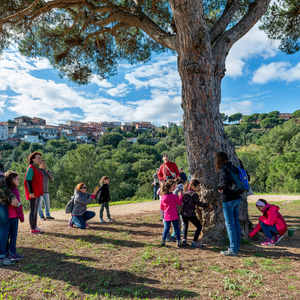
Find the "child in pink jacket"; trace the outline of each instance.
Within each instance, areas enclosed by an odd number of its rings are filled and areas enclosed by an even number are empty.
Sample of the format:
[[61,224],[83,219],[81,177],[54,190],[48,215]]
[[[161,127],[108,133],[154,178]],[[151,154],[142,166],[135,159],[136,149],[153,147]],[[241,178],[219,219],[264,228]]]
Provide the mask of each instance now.
[[260,245],[269,246],[273,246],[281,240],[287,230],[287,226],[285,220],[279,212],[279,207],[274,205],[268,204],[266,200],[260,198],[256,203],[257,209],[261,211],[263,215],[259,217],[259,222],[252,232],[248,235],[251,237],[255,236],[258,232],[262,229],[267,238],[268,239],[264,242]]
[[13,261],[14,260],[20,260],[24,258],[24,256],[18,253],[17,254],[16,246],[18,231],[18,227],[19,219],[23,224],[24,220],[24,216],[21,203],[20,202],[20,196],[19,191],[17,187],[19,183],[19,177],[18,173],[11,171],[9,171],[5,173],[6,182],[8,187],[11,191],[11,192],[15,194],[16,197],[19,202],[19,206],[17,207],[10,205],[8,207],[10,227],[9,230],[9,235],[7,243],[7,250],[10,255],[10,259]]
[[181,247],[180,232],[178,221],[179,218],[177,210],[176,204],[181,205],[182,203],[182,195],[183,194],[179,193],[179,197],[172,192],[175,190],[176,184],[174,180],[169,180],[163,184],[161,190],[161,201],[160,208],[164,213],[164,230],[162,239],[161,246],[165,246],[167,236],[169,232],[171,224],[172,223],[176,234],[177,242],[177,246]]

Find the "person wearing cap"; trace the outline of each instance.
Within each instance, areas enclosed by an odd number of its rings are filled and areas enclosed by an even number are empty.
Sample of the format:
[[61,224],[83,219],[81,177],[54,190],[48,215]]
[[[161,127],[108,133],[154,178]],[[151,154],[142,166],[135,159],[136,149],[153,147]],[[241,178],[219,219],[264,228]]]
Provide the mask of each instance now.
[[285,221],[283,217],[279,212],[279,206],[269,204],[265,199],[260,199],[256,202],[256,206],[259,211],[263,213],[263,215],[259,217],[259,222],[253,230],[248,236],[253,237],[262,229],[267,239],[265,242],[261,243],[261,245],[266,246],[273,246],[281,240],[287,230],[287,226]]
[[157,168],[156,171],[153,176],[153,183],[152,183],[154,191],[154,195],[153,197],[154,199],[152,200],[156,200],[159,199],[159,195],[158,197],[157,192],[160,186],[160,181],[158,177],[159,168]]
[[179,173],[181,180],[182,178],[183,183],[185,183],[187,179],[187,177],[185,173],[184,174],[183,169],[182,166],[179,170],[180,173]]

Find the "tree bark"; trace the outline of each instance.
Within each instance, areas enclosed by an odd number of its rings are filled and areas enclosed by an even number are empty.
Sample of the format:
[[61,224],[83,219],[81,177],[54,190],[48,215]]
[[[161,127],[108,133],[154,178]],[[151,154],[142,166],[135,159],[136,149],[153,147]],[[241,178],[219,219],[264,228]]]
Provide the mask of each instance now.
[[[224,71],[219,71],[220,57],[217,65],[212,52],[211,41],[204,16],[203,5],[203,1],[176,0],[170,1],[177,30],[177,41],[178,69],[182,82],[182,107],[184,112],[183,119],[188,160],[189,164],[189,170],[192,177],[200,180],[202,201],[213,204],[214,209],[210,212],[202,211],[201,221],[203,226],[202,237],[202,241],[214,240],[218,241],[222,240],[226,231],[222,208],[221,198],[216,188],[218,179],[218,172],[216,168],[216,154],[220,151],[225,151],[236,165],[237,160],[233,144],[225,135],[223,127],[223,119],[219,111],[219,107],[221,99],[221,81],[224,75]],[[252,225],[249,220],[247,200],[241,205],[240,216],[241,225],[243,235],[247,235]],[[225,57],[222,63],[225,65]]]

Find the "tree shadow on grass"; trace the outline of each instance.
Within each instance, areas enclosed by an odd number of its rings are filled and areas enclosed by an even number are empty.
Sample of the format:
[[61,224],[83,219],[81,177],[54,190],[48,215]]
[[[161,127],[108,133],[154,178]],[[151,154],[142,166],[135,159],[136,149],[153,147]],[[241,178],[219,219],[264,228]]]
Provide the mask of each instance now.
[[[82,292],[94,296],[97,292],[97,297],[108,296],[138,298],[142,299],[160,297],[164,298],[187,297],[195,297],[199,296],[196,292],[178,289],[173,289],[169,290],[155,287],[163,282],[159,281],[160,280],[148,278],[154,275],[144,270],[140,271],[141,275],[136,275],[129,271],[106,269],[99,269],[90,265],[93,263],[97,263],[97,259],[81,256],[66,255],[61,253],[42,249],[28,248],[24,247],[22,250],[26,257],[19,267],[13,265],[8,269],[39,276],[41,280],[46,276],[55,280],[63,281],[77,288]],[[64,291],[55,291],[61,295]],[[33,290],[30,296],[34,297]]]
[[89,234],[85,234],[84,235],[84,230],[81,230],[80,233],[82,232],[83,234],[71,235],[73,234],[68,234],[53,232],[45,232],[44,235],[51,237],[56,237],[66,239],[71,239],[76,241],[77,240],[90,243],[99,244],[106,244],[108,243],[117,246],[129,247],[134,248],[142,248],[146,245],[143,243],[137,242],[130,239],[131,240],[125,238],[123,239],[116,239],[109,237],[104,237],[90,234],[92,232],[90,231],[89,230]]

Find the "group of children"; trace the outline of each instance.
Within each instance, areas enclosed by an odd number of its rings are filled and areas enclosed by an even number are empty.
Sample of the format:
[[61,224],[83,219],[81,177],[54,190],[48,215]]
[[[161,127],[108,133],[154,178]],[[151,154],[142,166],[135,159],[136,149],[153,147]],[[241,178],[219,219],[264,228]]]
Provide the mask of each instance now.
[[[204,246],[198,241],[202,228],[202,226],[196,214],[196,209],[200,207],[212,210],[213,206],[210,204],[201,202],[198,194],[200,191],[200,183],[198,180],[194,179],[183,187],[182,180],[178,178],[174,180],[169,180],[161,183],[161,187],[157,192],[160,197],[161,204],[160,202],[161,217],[164,222],[164,229],[161,244],[161,246],[165,246],[167,241],[171,225],[172,223],[174,229],[173,236],[176,237],[178,247],[187,246],[187,235],[189,223],[190,221],[196,228],[193,240],[191,244],[191,248],[200,248]],[[250,238],[254,237],[259,231],[263,232],[268,239],[260,244],[264,246],[273,246],[279,242],[284,236],[287,230],[287,226],[283,217],[279,212],[279,207],[268,203],[263,199],[259,199],[256,203],[256,208],[264,214],[259,218],[259,222],[252,232],[249,235]],[[180,218],[183,226],[183,231],[180,230]],[[183,232],[183,239],[179,236]]]
[[[165,246],[170,229],[171,224],[173,225],[178,247],[183,246],[187,246],[187,235],[189,223],[190,221],[196,228],[193,240],[190,247],[199,248],[204,246],[197,241],[202,230],[202,226],[195,212],[196,207],[208,208],[210,211],[213,208],[211,204],[201,202],[198,194],[200,190],[200,183],[198,180],[194,179],[183,187],[182,181],[179,177],[175,180],[170,179],[161,183],[161,187],[157,192],[161,198],[161,202],[160,206],[161,212],[161,216],[164,222],[164,230],[161,245]],[[180,227],[180,218],[182,220],[183,234],[182,242],[180,235],[181,234]]]

